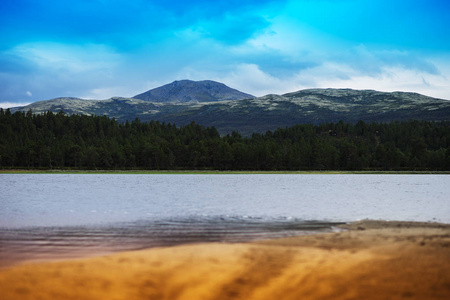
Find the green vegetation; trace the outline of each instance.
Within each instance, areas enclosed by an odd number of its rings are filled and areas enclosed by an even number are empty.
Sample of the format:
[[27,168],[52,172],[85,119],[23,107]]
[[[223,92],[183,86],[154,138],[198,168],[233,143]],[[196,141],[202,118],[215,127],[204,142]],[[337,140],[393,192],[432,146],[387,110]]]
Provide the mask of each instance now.
[[[188,88],[183,89],[173,88],[160,90],[155,100],[144,97],[147,101],[130,98],[112,98],[108,100],[85,100],[74,98],[59,98],[46,101],[36,102],[21,108],[12,108],[10,112],[21,111],[27,113],[30,109],[36,114],[50,112],[57,113],[62,110],[68,115],[76,114],[87,115],[107,116],[121,122],[131,121],[137,118],[142,122],[156,121],[174,124],[178,126],[189,125],[193,119],[199,124],[216,128],[221,135],[230,134],[235,130],[244,136],[250,136],[254,133],[265,134],[268,130],[275,131],[278,127],[283,128],[303,124],[313,124],[317,125],[329,122],[337,122],[341,120],[347,123],[355,123],[362,119],[366,123],[416,120],[433,121],[450,121],[450,101],[427,97],[419,94],[399,92],[389,93],[366,90],[332,89],[322,89],[304,90],[282,95],[268,95],[261,97],[238,100],[224,101],[218,100],[233,98],[226,90],[219,87],[214,95],[216,101],[208,102],[195,101],[199,96],[198,91],[205,91],[204,86],[198,82],[197,87],[192,89]],[[186,99],[195,100],[192,102],[185,102]],[[241,98],[234,94],[235,99]]]
[[193,123],[181,127],[168,123],[135,121],[122,123],[104,116],[67,115],[49,112],[38,115],[20,112],[13,113],[0,109],[0,168],[7,169],[21,168],[38,169],[95,170],[198,170],[205,172],[209,170],[286,171],[326,170],[363,171],[386,171],[390,170],[405,171],[450,171],[450,122],[437,122],[417,121],[382,123],[365,123],[360,121],[355,124],[341,122],[316,125],[305,124],[269,131],[264,134],[255,133],[248,137],[243,137],[238,131],[221,137],[215,127],[206,127]]

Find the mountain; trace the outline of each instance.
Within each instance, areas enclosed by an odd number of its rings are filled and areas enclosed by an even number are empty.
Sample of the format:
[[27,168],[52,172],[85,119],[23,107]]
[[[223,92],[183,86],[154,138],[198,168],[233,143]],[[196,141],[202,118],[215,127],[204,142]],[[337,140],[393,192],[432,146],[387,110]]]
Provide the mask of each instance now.
[[[115,118],[119,121],[123,122],[137,118],[145,122],[152,120],[180,125],[186,125],[193,121],[206,126],[215,126],[222,134],[238,131],[244,135],[248,135],[254,132],[263,132],[281,127],[307,123],[316,124],[342,121],[355,123],[360,120],[367,122],[382,122],[416,120],[439,121],[450,121],[450,101],[428,97],[417,93],[397,92],[390,93],[371,90],[333,89],[310,89],[279,95],[267,95],[262,97],[246,98],[239,100],[219,100],[226,92],[216,93],[215,99],[204,103],[204,98],[198,99],[195,91],[203,90],[210,82],[196,84],[197,88],[185,87],[191,85],[191,81],[180,81],[146,92],[150,95],[163,95],[158,98],[136,99],[139,95],[132,98],[115,97],[107,100],[84,100],[76,98],[60,98],[37,102],[24,107],[10,109],[13,111],[27,111],[31,109],[33,113],[42,113],[47,111],[58,112],[62,110],[68,114],[104,115]],[[233,90],[213,82],[211,90],[217,91],[217,86],[226,91]],[[174,96],[179,85],[184,86],[178,94],[180,98]]]
[[192,102],[208,102],[230,100],[238,100],[255,97],[253,95],[247,94],[231,88],[221,83],[209,80],[201,81],[182,80],[180,81],[175,81],[171,83],[148,91],[132,97],[134,99],[138,99],[147,101],[168,103],[167,102],[179,103]]
[[222,133],[228,133],[235,130],[247,135],[256,132],[264,132],[268,130],[275,130],[276,128],[308,123],[313,124],[342,121],[355,123],[361,120],[368,122],[381,122],[417,120],[438,121],[450,121],[450,101],[433,98],[414,93],[397,92],[391,93],[381,92],[370,90],[332,89],[311,89],[280,95],[268,95],[261,97],[236,101],[226,101],[211,103],[202,103],[181,107],[170,107],[161,108],[153,117],[161,121],[179,124],[186,124],[193,120],[197,123],[215,127]]

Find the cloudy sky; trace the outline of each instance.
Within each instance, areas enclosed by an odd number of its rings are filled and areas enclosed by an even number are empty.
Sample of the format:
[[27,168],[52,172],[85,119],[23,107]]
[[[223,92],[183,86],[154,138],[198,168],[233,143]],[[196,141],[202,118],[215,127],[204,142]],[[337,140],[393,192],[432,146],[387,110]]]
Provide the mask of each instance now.
[[78,97],[88,99],[106,99],[113,96],[130,97],[155,87],[181,79],[202,80],[207,79],[219,81],[245,92],[260,96],[270,93],[280,94],[307,88],[339,88],[372,89],[384,91],[409,91],[450,100],[450,1],[446,0],[276,0],[194,0],[188,1],[154,0],[1,0],[0,5],[0,107],[8,107],[64,96]]

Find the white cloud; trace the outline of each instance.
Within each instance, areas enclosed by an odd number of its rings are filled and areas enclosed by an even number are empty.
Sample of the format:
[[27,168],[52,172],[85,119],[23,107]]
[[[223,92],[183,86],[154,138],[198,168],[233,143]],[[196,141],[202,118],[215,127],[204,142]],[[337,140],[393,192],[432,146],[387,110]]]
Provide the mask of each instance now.
[[[450,84],[446,76],[431,74],[414,70],[406,69],[399,67],[383,67],[377,75],[365,74],[346,65],[325,64],[320,67],[313,69],[308,72],[302,72],[296,79],[302,81],[302,78],[308,80],[313,80],[316,87],[325,88],[342,88],[365,89],[370,89],[389,92],[396,91],[415,92],[429,96],[439,98],[450,100]],[[442,68],[439,72],[446,72]],[[447,71],[446,74],[450,75]]]
[[[230,53],[238,57],[253,57],[250,63],[240,63],[233,71],[218,77],[244,91],[259,95],[266,93],[284,93],[306,88],[339,88],[372,89],[384,91],[405,91],[416,92],[431,96],[450,100],[450,66],[448,57],[442,57],[438,59],[431,54],[402,49],[384,48],[374,45],[359,44],[320,32],[297,19],[293,19],[286,14],[282,14],[270,20],[272,24],[266,32],[250,40],[243,44],[230,49]],[[280,75],[278,67],[282,68],[287,71]]]
[[120,59],[119,55],[104,45],[89,44],[81,45],[71,45],[47,42],[42,42],[38,43],[27,43],[19,45],[8,51],[24,59],[34,63],[38,67],[61,72],[63,71],[75,73],[94,71],[101,69],[109,69],[115,66]]
[[[0,92],[2,100],[10,102],[14,101],[23,102],[30,100],[48,100],[56,97],[69,96],[77,97],[90,96],[104,96],[108,98],[118,94],[106,95],[95,91],[94,89],[104,90],[108,87],[113,87],[118,91],[118,86],[127,84],[125,79],[130,72],[123,71],[125,66],[123,57],[107,46],[94,44],[74,45],[46,42],[38,42],[21,44],[4,52],[15,58],[27,67],[27,72],[4,73],[1,81],[8,88]],[[94,93],[88,92],[93,89]]]
[[[119,85],[117,86],[103,86],[105,87],[91,89],[84,93],[80,94],[79,98],[90,100],[103,100],[108,99],[112,97],[132,97],[149,89],[153,88],[152,86],[149,88],[144,87],[140,88],[136,88],[136,86],[132,85]],[[141,86],[141,84],[138,85]]]
[[30,102],[0,102],[0,108],[1,108],[5,109],[14,107],[25,106],[31,104]]
[[218,81],[221,81],[233,88],[258,96],[262,96],[268,94],[279,93],[283,93],[287,90],[291,90],[295,86],[292,81],[285,81],[270,75],[260,70],[258,66],[254,64],[241,64],[236,66],[235,70],[227,74],[223,77],[218,76]]

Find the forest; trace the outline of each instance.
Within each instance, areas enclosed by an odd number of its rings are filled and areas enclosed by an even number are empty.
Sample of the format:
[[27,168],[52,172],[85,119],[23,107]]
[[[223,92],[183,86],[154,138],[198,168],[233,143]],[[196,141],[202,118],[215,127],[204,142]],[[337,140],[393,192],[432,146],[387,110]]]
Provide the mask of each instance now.
[[122,123],[104,116],[66,115],[62,112],[38,114],[19,112],[13,114],[8,110],[0,109],[0,169],[81,169],[104,170],[247,170],[262,171],[289,170],[393,170],[406,171],[415,170],[450,171],[450,122],[437,122],[417,121],[382,123],[367,123],[360,121],[354,124],[341,122],[316,125],[305,124],[244,136],[236,131],[221,137],[215,127],[207,127],[194,123],[178,127],[174,124],[155,122],[142,122],[138,119]]

